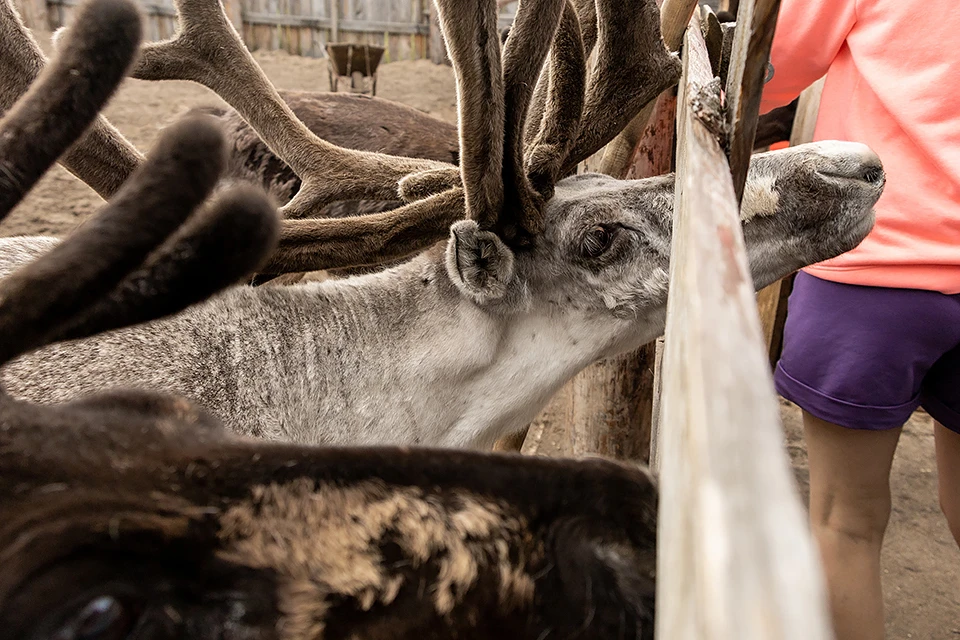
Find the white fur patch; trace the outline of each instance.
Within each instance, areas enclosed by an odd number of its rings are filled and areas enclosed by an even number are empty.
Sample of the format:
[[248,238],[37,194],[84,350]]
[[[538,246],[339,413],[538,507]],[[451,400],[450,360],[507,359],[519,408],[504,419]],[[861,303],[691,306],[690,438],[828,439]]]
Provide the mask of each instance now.
[[746,222],[757,216],[767,216],[772,215],[776,212],[780,196],[774,187],[775,176],[763,176],[756,178],[752,178],[748,180],[745,186],[741,209],[740,220]]

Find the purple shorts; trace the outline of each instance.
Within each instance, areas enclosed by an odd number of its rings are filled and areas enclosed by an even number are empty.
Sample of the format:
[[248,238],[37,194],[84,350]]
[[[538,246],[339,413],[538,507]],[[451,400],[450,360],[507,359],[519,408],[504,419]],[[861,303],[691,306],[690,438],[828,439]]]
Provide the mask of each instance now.
[[789,299],[782,356],[775,373],[776,391],[813,415],[847,428],[879,430],[901,427],[919,405],[946,427],[960,434],[960,296],[921,290],[861,286],[830,282],[800,271]]

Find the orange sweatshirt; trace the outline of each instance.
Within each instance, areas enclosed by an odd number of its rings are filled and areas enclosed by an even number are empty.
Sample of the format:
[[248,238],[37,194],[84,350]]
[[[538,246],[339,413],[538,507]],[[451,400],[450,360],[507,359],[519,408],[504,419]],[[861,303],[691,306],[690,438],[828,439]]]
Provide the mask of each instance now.
[[955,2],[946,0],[782,0],[771,56],[775,74],[764,90],[761,112],[790,103],[803,89],[827,73],[814,139],[859,141],[878,152],[887,174],[886,188],[876,207],[877,221],[874,229],[859,247],[841,256],[805,269],[811,274],[827,280],[853,284],[933,290],[951,294],[960,293],[960,46],[960,13]]

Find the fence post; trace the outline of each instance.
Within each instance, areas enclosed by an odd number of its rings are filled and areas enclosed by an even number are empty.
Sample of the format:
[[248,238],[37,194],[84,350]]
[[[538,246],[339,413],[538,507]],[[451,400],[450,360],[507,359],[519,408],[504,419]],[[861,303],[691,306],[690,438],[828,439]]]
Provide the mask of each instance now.
[[226,15],[234,27],[241,36],[242,39],[244,32],[243,28],[242,7],[241,0],[222,0],[223,5]]
[[[693,19],[684,43],[684,68],[678,105],[678,146],[676,196],[663,379],[657,585],[657,640],[828,640],[831,635],[822,578],[784,448],[771,374],[761,345],[760,328],[729,165],[716,139],[691,111],[691,98],[696,96],[699,110],[719,115],[720,97],[708,87],[713,77],[698,19]],[[736,37],[751,38],[746,28]]]
[[[765,342],[767,346],[771,368],[775,366],[781,354],[784,327],[787,313],[787,300],[792,287],[793,275],[767,286],[757,294],[758,303]],[[825,77],[814,83],[801,93],[789,141],[792,146],[812,141]]]

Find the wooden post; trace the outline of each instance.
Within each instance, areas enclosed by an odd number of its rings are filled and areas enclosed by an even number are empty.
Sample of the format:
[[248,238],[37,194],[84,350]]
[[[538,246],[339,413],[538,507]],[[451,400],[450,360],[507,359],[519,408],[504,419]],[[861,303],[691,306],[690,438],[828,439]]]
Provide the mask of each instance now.
[[730,134],[729,147],[729,160],[737,202],[741,202],[756,132],[760,101],[779,9],[780,0],[756,0],[756,2],[742,2],[738,8],[736,32],[732,48],[726,86],[727,117]]
[[761,344],[760,329],[730,169],[717,140],[692,112],[691,99],[697,96],[699,114],[712,108],[719,116],[720,96],[704,89],[713,77],[701,32],[696,26],[687,31],[678,112],[677,185],[664,364],[658,543],[656,639],[663,640],[827,640],[832,638],[822,577],[784,447],[772,379]]
[[[635,116],[619,135],[605,147],[599,171],[615,177],[625,177],[638,154],[639,144],[652,114],[654,103],[651,103]],[[697,0],[661,0],[661,31],[666,47],[672,51],[677,51],[682,41],[684,30],[697,4]],[[672,88],[665,93],[672,93]]]
[[14,0],[14,5],[26,27],[32,30],[45,31],[49,31],[51,28],[46,0]]
[[339,26],[340,4],[340,0],[330,0],[330,43],[339,43]]

